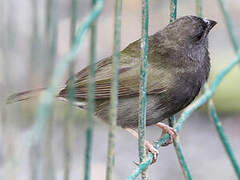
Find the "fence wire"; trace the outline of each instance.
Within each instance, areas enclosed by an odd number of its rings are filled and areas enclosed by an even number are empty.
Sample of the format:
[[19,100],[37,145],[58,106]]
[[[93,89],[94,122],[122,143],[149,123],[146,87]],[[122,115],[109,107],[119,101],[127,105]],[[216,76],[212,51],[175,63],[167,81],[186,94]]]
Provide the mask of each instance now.
[[[173,143],[177,156],[178,160],[184,176],[185,180],[192,180],[191,174],[188,166],[184,156],[183,154],[183,150],[180,142],[180,138],[179,133],[175,139],[174,139]],[[176,20],[177,14],[177,0],[170,0],[170,23]],[[176,124],[176,120],[174,114],[173,116],[169,118],[169,124],[170,126],[175,128]]]
[[[178,132],[179,132],[186,121],[188,117],[190,117],[191,114],[204,104],[210,99],[211,99],[214,94],[225,76],[240,62],[240,52],[238,52],[237,57],[225,68],[218,74],[210,87],[203,95],[185,109],[178,120],[177,121],[176,128],[174,129]],[[127,179],[127,180],[131,180],[136,178],[145,168],[149,166],[153,158],[153,154],[149,152],[148,159],[139,165]],[[170,138],[169,134],[167,134],[154,144],[155,149],[156,148],[158,148]]]
[[68,66],[74,59],[77,55],[79,51],[82,41],[85,36],[87,31],[99,15],[102,10],[104,5],[104,1],[102,0],[98,0],[94,6],[92,11],[83,21],[81,25],[77,30],[75,37],[75,39],[74,44],[69,52],[61,59],[59,64],[55,67],[51,81],[49,86],[46,91],[43,92],[40,98],[40,100],[38,108],[35,119],[35,122],[32,128],[30,137],[31,137],[30,145],[37,143],[38,143],[40,137],[46,125],[50,111],[49,111],[53,101],[53,99],[58,89],[58,85],[60,82],[64,72],[65,72],[68,67]]
[[[237,58],[233,60],[231,64],[225,68],[217,75],[210,88],[209,89],[206,85],[204,93],[198,100],[194,102],[186,108],[179,118],[175,127],[176,131],[179,131],[189,116],[196,110],[205,103],[209,101],[208,105],[210,110],[210,116],[214,119],[214,123],[226,150],[231,161],[238,178],[240,180],[239,166],[234,155],[229,143],[225,135],[216,112],[215,107],[211,98],[216,91],[222,80],[240,61],[240,53],[238,49],[239,45],[231,20],[230,16],[225,5],[225,0],[219,0],[225,19],[227,25],[228,31],[232,41],[235,51],[238,51]],[[147,160],[141,163],[127,179],[130,180],[134,179],[143,171],[149,166],[154,155],[150,153]],[[157,148],[169,139],[169,134],[166,135],[153,145]],[[196,4],[197,10],[197,14],[202,17],[202,0],[197,0]],[[184,173],[188,173],[189,177],[185,175],[185,179],[191,179],[190,173],[187,166],[182,166],[182,170],[188,170]],[[184,160],[184,156],[182,156],[180,160],[180,164]],[[171,12],[171,18],[174,17]],[[182,153],[181,149],[179,149],[179,152]]]
[[114,155],[115,157],[115,130],[117,118],[117,114],[118,96],[118,88],[119,74],[120,58],[120,54],[121,24],[122,3],[122,0],[116,0],[115,3],[115,13],[114,34],[114,44],[113,53],[112,74],[111,94],[110,107],[111,105],[109,115],[110,123],[108,137],[108,148],[107,167],[106,180],[110,180],[113,179]]
[[[140,73],[139,94],[139,110],[138,131],[138,143],[139,159],[141,164],[144,161],[146,157],[145,143],[146,120],[146,115],[147,95],[147,77],[148,57],[148,25],[149,19],[148,21],[149,16],[148,9],[148,0],[142,0],[142,23],[141,44],[141,58]],[[147,180],[148,178],[147,172],[146,170],[142,172],[142,180]]]
[[[42,94],[36,116],[34,125],[31,132],[31,146],[37,143],[47,123],[49,116],[53,98],[58,89],[58,85],[64,72],[67,68],[74,60],[79,51],[83,39],[87,31],[91,26],[92,37],[91,42],[90,77],[88,102],[88,118],[89,126],[87,132],[87,143],[85,167],[85,180],[90,179],[90,164],[91,146],[93,127],[93,116],[95,109],[94,102],[95,80],[95,73],[96,45],[96,36],[95,21],[103,9],[104,4],[103,0],[93,0],[93,9],[83,22],[81,26],[77,29],[72,48],[63,58],[55,69],[48,89]],[[213,103],[211,99],[223,79],[240,61],[239,43],[236,36],[230,16],[225,5],[225,0],[219,0],[221,9],[224,15],[230,37],[235,51],[237,55],[235,59],[217,75],[215,79],[209,88],[205,88],[204,94],[184,110],[176,124],[173,124],[177,132],[179,132],[189,116],[201,106],[209,101],[208,105],[209,105],[210,112],[220,136],[231,160],[239,180],[240,180],[240,170],[229,144],[225,136]],[[141,45],[142,49],[141,53],[142,61],[141,65],[140,82],[139,124],[138,133],[139,131],[139,150],[140,164],[126,180],[130,180],[135,179],[139,174],[143,173],[142,179],[148,179],[147,175],[144,172],[151,162],[153,158],[153,154],[149,153],[146,157],[144,147],[146,120],[146,102],[147,68],[148,44],[148,0],[142,0],[142,38]],[[113,65],[113,77],[111,95],[111,101],[109,137],[108,159],[106,180],[112,179],[112,175],[114,163],[114,151],[115,137],[114,130],[116,125],[117,111],[117,106],[118,100],[117,96],[118,92],[118,80],[120,53],[120,40],[121,18],[122,0],[116,0],[115,13],[115,29]],[[176,141],[175,147],[179,157],[180,162],[185,173],[185,179],[191,179],[191,176],[184,158],[180,144]],[[170,20],[173,21],[176,17],[177,0],[171,0],[171,11]],[[158,148],[169,139],[169,134],[167,134],[154,144],[154,148]],[[197,0],[196,4],[197,8],[197,14],[202,17],[202,0]]]
[[[88,125],[86,133],[86,143],[87,141],[85,152],[85,165],[84,178],[85,180],[89,180],[90,178],[90,169],[91,161],[93,134],[94,121],[95,105],[95,86],[96,66],[96,21],[94,21],[91,26],[90,54],[89,67],[89,74],[88,93],[88,102],[87,109]],[[96,0],[92,0],[92,6],[93,8],[96,4]]]

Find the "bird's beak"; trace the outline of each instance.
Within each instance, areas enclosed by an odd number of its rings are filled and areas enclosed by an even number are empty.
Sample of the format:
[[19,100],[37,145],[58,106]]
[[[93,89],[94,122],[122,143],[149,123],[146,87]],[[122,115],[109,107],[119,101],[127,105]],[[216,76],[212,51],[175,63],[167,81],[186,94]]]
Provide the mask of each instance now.
[[208,27],[208,30],[211,30],[217,23],[217,22],[212,20],[206,19],[203,20],[206,22],[206,23]]

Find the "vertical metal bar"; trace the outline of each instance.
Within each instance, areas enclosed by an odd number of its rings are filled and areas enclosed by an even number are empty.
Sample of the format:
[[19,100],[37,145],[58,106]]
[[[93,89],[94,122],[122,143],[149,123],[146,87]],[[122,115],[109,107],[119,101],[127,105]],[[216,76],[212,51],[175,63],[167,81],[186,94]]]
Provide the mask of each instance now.
[[[74,113],[72,103],[73,103],[70,99],[70,103],[68,106],[67,111],[65,115],[63,125],[64,140],[63,146],[64,144],[64,180],[69,180],[70,176],[71,165],[72,159],[71,152],[72,154],[72,148],[73,140],[72,133],[73,129],[72,124],[73,123],[72,121],[74,117]],[[71,87],[70,89],[69,96],[71,93]]]
[[212,119],[213,119],[215,127],[221,140],[228,155],[229,159],[230,159],[233,166],[236,174],[238,178],[238,180],[240,180],[240,168],[237,162],[237,160],[233,152],[230,144],[224,132],[223,128],[216,112],[215,106],[214,105],[212,100],[212,98],[210,102],[209,100],[208,106],[209,110],[209,114],[210,114]]
[[239,49],[239,41],[236,34],[235,29],[233,25],[231,17],[229,12],[227,8],[226,9],[226,4],[225,0],[218,0],[219,3],[223,14],[224,16],[227,27],[228,32],[236,54]]
[[[1,27],[3,27],[7,25],[7,27],[1,29],[0,34],[1,32],[1,37],[2,43],[1,54],[2,54],[0,58],[1,60],[0,64],[1,68],[0,70],[1,72],[1,76],[3,80],[4,84],[1,84],[1,94],[2,94],[0,106],[1,119],[0,126],[0,140],[2,141],[1,144],[2,146],[5,142],[5,138],[8,137],[7,132],[8,128],[3,128],[6,127],[7,127],[7,114],[6,107],[3,103],[3,97],[7,96],[7,90],[11,89],[10,85],[9,66],[9,61],[10,59],[8,53],[9,55],[9,43],[8,39],[9,35],[8,14],[8,7],[9,1],[2,1],[1,3],[0,16],[2,17],[1,20]],[[5,148],[4,147],[1,151],[5,153]]]
[[71,13],[72,11],[71,18],[71,27],[70,32],[71,30],[70,34],[71,38],[70,39],[70,44],[72,45],[74,44],[74,40],[76,31],[77,18],[78,4],[78,0],[71,0]]
[[[75,114],[73,110],[73,103],[75,99],[74,77],[74,71],[75,63],[74,61],[69,64],[69,78],[70,76],[69,85],[69,94],[68,92],[69,100],[70,104],[68,105],[68,109],[64,119],[64,146],[64,180],[69,180],[70,176],[71,165],[72,159],[71,152],[72,154],[73,135],[72,130],[73,132],[73,127],[72,125]],[[73,47],[76,30],[77,16],[78,5],[77,0],[71,0],[71,17],[70,36],[70,48],[72,45]]]
[[47,132],[45,139],[46,141],[45,143],[44,164],[43,179],[47,180],[51,180],[55,179],[54,159],[53,155],[53,151],[52,147],[53,143],[52,144],[53,138],[53,116],[52,113],[48,123]]
[[[37,0],[33,0],[32,3],[32,24],[31,45],[30,50],[31,48],[30,55],[30,67],[28,72],[29,74],[29,86],[34,85],[34,83],[36,76],[36,70],[38,63],[37,64],[38,60],[36,57],[38,56],[38,50],[39,32],[38,9],[38,2]],[[37,180],[41,178],[42,170],[41,168],[43,156],[42,151],[41,144],[35,144],[31,146],[30,147],[29,162],[30,172],[30,176],[31,180]],[[49,56],[46,57],[49,58]],[[38,162],[40,163],[35,163]]]
[[36,76],[36,71],[38,58],[37,59],[36,56],[38,57],[39,44],[39,27],[38,8],[38,2],[37,0],[33,0],[32,2],[31,0],[32,6],[32,26],[31,39],[31,43],[30,60],[30,67],[28,73],[30,75],[29,78],[30,87],[33,87],[31,86],[35,84],[34,83]]
[[[148,9],[148,0],[142,0],[142,25],[141,46],[141,58],[140,77],[139,98],[139,111],[138,132],[138,137],[139,135],[138,143],[139,155],[140,163],[144,161],[146,157],[145,145],[144,144],[145,140],[146,120],[146,115],[147,95],[147,78],[148,58],[148,22],[149,18]],[[143,180],[147,180],[148,179],[146,170],[142,174],[142,178]]]
[[[183,153],[182,147],[180,143],[180,139],[179,134],[174,140],[173,144],[177,155],[178,159],[180,165],[185,179],[188,180],[192,180],[191,174],[186,161],[184,156]],[[177,14],[177,0],[170,0],[170,22],[172,22],[176,20]],[[169,124],[170,126],[175,128],[176,123],[175,116],[171,116],[173,117],[169,118]]]
[[202,0],[196,0],[196,14],[201,17],[203,17],[202,5],[202,3],[203,5]]
[[[10,170],[13,176],[12,175],[13,180],[17,178],[15,174],[14,173],[15,169],[11,168],[13,167],[12,163],[17,161],[16,160],[14,156],[15,150],[14,151],[15,147],[14,148],[12,141],[13,143],[15,139],[13,136],[11,132],[10,126],[11,122],[8,117],[7,110],[3,97],[4,99],[7,95],[7,91],[11,89],[11,80],[9,71],[10,69],[9,63],[11,60],[10,52],[10,48],[8,47],[13,46],[12,42],[10,46],[10,44],[9,37],[11,37],[12,36],[10,26],[11,21],[9,21],[10,19],[10,14],[12,10],[11,5],[12,1],[1,1],[0,10],[1,22],[0,26],[2,27],[0,31],[1,35],[0,34],[1,44],[1,50],[0,54],[1,54],[0,58],[1,74],[0,74],[4,84],[0,84],[1,97],[0,98],[1,99],[0,106],[0,116],[1,114],[0,121],[0,143],[1,149],[0,156],[2,157],[6,157],[10,165]],[[4,179],[4,174],[2,173],[1,172],[0,179]]]
[[[90,165],[91,161],[92,145],[92,140],[94,124],[95,103],[95,83],[96,65],[95,63],[96,61],[96,22],[95,20],[91,26],[91,32],[90,49],[90,53],[89,72],[89,76],[88,95],[88,109],[87,113],[88,121],[88,125],[86,133],[86,141],[87,143],[85,153],[85,171],[84,178],[85,180],[89,180],[90,178]],[[96,0],[92,0],[92,5],[93,7],[96,3]]]
[[70,174],[72,158],[71,154],[72,152],[72,134],[71,132],[73,127],[71,126],[72,114],[70,113],[73,113],[72,106],[70,105],[69,104],[67,112],[65,116],[63,125],[64,131],[63,129],[64,137],[64,144],[63,142],[64,148],[64,180],[69,180],[70,178]]
[[[58,15],[57,13],[58,9],[58,5],[56,0],[48,0],[47,3],[46,10],[47,8],[46,27],[46,32],[45,30],[47,42],[46,40],[47,45],[46,47],[48,63],[47,64],[47,71],[45,77],[45,81],[49,83],[49,77],[53,76],[52,75],[52,71],[56,60],[57,54],[57,48],[58,38],[57,40],[58,34]],[[48,123],[47,131],[45,139],[46,143],[44,148],[45,152],[44,159],[44,163],[43,178],[47,180],[54,179],[55,179],[55,175],[53,152],[52,148],[53,130],[53,112],[51,107],[50,117]]]
[[58,26],[57,5],[57,0],[48,0],[46,6],[47,11],[46,24],[46,30],[45,30],[47,42],[47,51],[48,56],[47,56],[49,60],[48,59],[46,66],[47,64],[46,70],[47,70],[45,79],[46,79],[47,82],[49,82],[49,78],[52,74],[52,73],[56,58],[57,45],[58,29],[57,31]]
[[[170,0],[170,23],[176,20],[177,14],[177,0]],[[174,126],[175,122],[175,118],[173,115],[170,119],[169,117],[169,124],[172,128]]]
[[108,148],[107,165],[106,176],[106,180],[112,180],[113,178],[114,159],[115,153],[115,132],[117,117],[118,96],[118,87],[120,63],[120,48],[121,32],[121,28],[122,0],[115,0],[115,7],[114,28],[114,40],[112,70],[112,78],[111,91],[110,110],[109,117],[110,121],[108,139]]
[[[192,180],[191,174],[188,166],[183,153],[182,147],[180,143],[180,139],[179,134],[174,141],[173,144],[174,142],[174,147],[180,164],[185,180]],[[170,118],[171,120],[171,122],[174,128],[176,127],[176,123],[175,118],[174,116]]]
[[170,23],[176,20],[177,14],[177,0],[170,0]]
[[196,0],[196,15],[200,17],[203,17],[202,8],[202,0]]

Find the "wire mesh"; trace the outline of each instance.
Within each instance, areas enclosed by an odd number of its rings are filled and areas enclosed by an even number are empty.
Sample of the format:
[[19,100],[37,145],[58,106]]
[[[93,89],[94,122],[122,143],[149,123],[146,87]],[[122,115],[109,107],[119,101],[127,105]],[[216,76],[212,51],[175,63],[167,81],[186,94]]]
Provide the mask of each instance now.
[[[180,143],[180,140],[179,133],[175,139],[174,139],[173,143],[177,156],[178,160],[182,170],[184,177],[186,180],[190,180],[192,179],[191,174],[186,161],[184,156],[183,153],[182,147]],[[177,0],[170,0],[170,23],[176,20],[177,14]],[[169,124],[170,126],[175,128],[176,122],[176,120],[174,114],[173,116],[169,118]]]
[[49,111],[54,97],[57,92],[58,88],[58,85],[64,72],[68,67],[68,66],[74,59],[78,53],[83,39],[85,36],[87,31],[90,27],[94,21],[99,15],[102,10],[104,5],[103,0],[98,0],[93,8],[92,12],[87,16],[78,29],[76,33],[74,44],[70,51],[60,60],[60,64],[59,64],[55,67],[51,81],[49,86],[45,92],[43,92],[40,98],[39,106],[36,115],[35,122],[32,128],[31,133],[31,144],[37,143],[46,125],[47,119],[48,121]]
[[[142,0],[142,24],[141,45],[141,56],[140,75],[139,96],[139,111],[138,132],[138,146],[140,163],[141,163],[145,160],[146,156],[146,152],[144,143],[145,141],[146,121],[146,115],[147,95],[147,77],[148,57],[148,21],[149,16],[148,9],[148,0]],[[143,180],[147,180],[148,178],[146,170],[142,172],[142,178]]]
[[115,9],[114,30],[114,40],[112,70],[112,77],[110,106],[110,110],[109,115],[110,123],[108,137],[108,148],[107,165],[106,180],[110,180],[113,179],[114,155],[115,157],[115,132],[117,117],[118,96],[118,84],[119,78],[120,58],[120,49],[121,29],[121,22],[122,4],[122,0],[116,0],[115,3]]
[[[204,93],[198,100],[194,102],[186,108],[179,118],[175,127],[176,131],[179,131],[189,116],[202,105],[210,100],[210,111],[213,118],[216,126],[226,150],[227,150],[230,159],[234,167],[234,168],[239,180],[239,167],[237,162],[233,154],[228,141],[227,141],[222,128],[218,119],[217,116],[216,112],[211,100],[212,96],[213,96],[224,77],[240,62],[240,53],[237,48],[238,44],[237,39],[234,32],[232,23],[227,22],[231,20],[229,14],[227,14],[227,11],[224,5],[223,6],[224,2],[223,0],[220,1],[221,5],[223,13],[224,13],[227,24],[228,30],[232,40],[234,48],[238,51],[237,56],[237,58],[233,60],[231,64],[230,64],[219,73],[216,77],[209,89],[206,89]],[[131,180],[136,178],[147,166],[149,166],[152,160],[153,156],[154,155],[150,153],[148,156],[148,159],[141,163],[133,172],[127,179],[127,180]],[[159,141],[154,144],[154,147],[157,148],[169,139],[169,134],[164,135]],[[197,11],[198,15],[202,16],[202,0],[197,0]]]
[[[83,39],[87,31],[91,26],[91,35],[92,33],[91,44],[90,73],[88,103],[88,118],[89,126],[87,132],[87,143],[85,167],[85,180],[90,179],[90,165],[92,137],[93,130],[95,106],[94,104],[95,78],[96,40],[96,34],[95,21],[101,12],[104,5],[103,0],[93,0],[93,9],[83,22],[76,32],[76,36],[72,37],[74,40],[72,48],[63,58],[55,69],[49,87],[42,95],[36,116],[34,125],[31,132],[31,145],[38,143],[40,137],[47,124],[51,110],[52,101],[63,73],[74,60],[78,52]],[[213,119],[218,132],[236,172],[239,180],[240,178],[240,171],[239,166],[224,133],[218,117],[212,100],[211,99],[223,79],[240,61],[239,43],[236,36],[230,16],[223,0],[219,0],[220,5],[225,18],[229,34],[231,38],[234,49],[237,55],[235,59],[217,75],[210,87],[205,88],[204,94],[184,110],[177,122],[172,124],[178,133],[189,116],[202,105],[208,102],[209,110],[210,114]],[[141,54],[142,60],[140,77],[141,81],[140,85],[139,122],[139,126],[138,130],[139,134],[139,152],[140,164],[137,168],[127,179],[135,179],[139,174],[143,173],[142,179],[148,179],[147,175],[145,171],[150,164],[153,158],[153,154],[149,153],[146,157],[144,145],[146,121],[146,98],[147,76],[148,37],[148,0],[143,0],[142,13],[142,29]],[[107,175],[106,179],[111,180],[113,175],[114,159],[115,129],[117,116],[118,92],[118,80],[120,53],[120,40],[121,18],[122,0],[116,0],[115,13],[115,34],[113,64],[113,76],[111,96],[111,103],[109,137],[108,162],[107,167]],[[184,158],[182,149],[177,139],[176,142],[175,147],[182,165],[186,179],[191,179],[191,176]],[[176,17],[177,0],[171,0],[171,8],[170,21],[172,22]],[[158,148],[169,139],[169,134],[167,134],[154,144],[154,148]],[[202,17],[202,0],[197,0],[197,14]],[[52,48],[56,48],[55,43],[53,38]],[[73,102],[74,96],[71,100],[69,101]],[[69,70],[73,72],[71,68]]]
[[[91,159],[92,147],[93,129],[94,123],[95,103],[95,84],[96,68],[96,64],[95,66],[96,60],[96,20],[91,26],[91,37],[90,52],[89,71],[89,76],[88,95],[88,109],[87,113],[88,121],[88,125],[86,133],[86,141],[87,143],[85,153],[85,171],[84,178],[85,180],[89,180],[90,178],[90,169]],[[92,6],[94,7],[96,3],[96,0],[92,0]]]
[[[213,82],[210,87],[208,91],[207,91],[199,98],[185,109],[178,120],[177,121],[176,128],[174,129],[178,132],[179,132],[189,116],[200,107],[211,99],[214,94],[225,76],[240,62],[240,52],[238,52],[237,57],[226,67],[218,74]],[[131,180],[136,178],[147,166],[149,166],[153,158],[153,154],[149,152],[148,159],[139,165],[127,179],[127,180]],[[155,149],[156,148],[158,148],[170,138],[169,134],[167,134],[154,144]]]
[[[216,129],[223,144],[227,154],[231,162],[238,177],[239,180],[240,178],[240,168],[236,160],[236,158],[233,152],[229,142],[226,136],[222,126],[219,119],[214,103],[212,99],[210,99],[207,104],[210,118],[213,119],[214,124]],[[222,12],[224,15],[226,22],[227,27],[231,41],[233,45],[235,52],[237,52],[239,47],[238,41],[235,33],[231,19],[227,9],[226,10],[225,1],[223,0],[219,0]],[[197,9],[197,13],[200,13],[196,15],[198,15],[201,17],[203,16],[202,9],[202,2],[201,0],[198,4]],[[208,91],[209,87],[208,83],[206,83],[204,87],[204,92]]]

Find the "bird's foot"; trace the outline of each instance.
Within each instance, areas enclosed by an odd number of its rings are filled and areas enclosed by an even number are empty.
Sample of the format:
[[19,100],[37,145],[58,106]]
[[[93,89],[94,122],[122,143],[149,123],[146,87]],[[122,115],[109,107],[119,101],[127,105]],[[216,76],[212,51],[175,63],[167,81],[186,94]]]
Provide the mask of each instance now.
[[[148,141],[145,140],[144,144],[146,149],[147,153],[150,152],[153,154],[153,159],[151,163],[152,164],[156,162],[159,152],[158,151],[156,148],[154,148],[153,144]],[[130,133],[137,138],[138,138],[138,133],[133,129],[129,128],[125,128],[125,130],[126,130]],[[139,165],[138,163],[134,162],[134,164]]]
[[147,153],[150,152],[153,154],[153,159],[151,163],[152,164],[156,162],[159,152],[153,145],[153,144],[148,141],[145,141],[145,145]]
[[[159,152],[156,148],[154,148],[153,144],[148,141],[144,141],[146,142],[144,144],[146,149],[147,155],[149,151],[150,152],[153,154],[153,159],[151,163],[152,164],[156,162]],[[139,163],[138,163],[134,161],[133,162],[134,164],[138,166],[139,166]]]
[[170,136],[170,140],[169,138],[164,144],[163,142],[162,146],[166,146],[173,143],[173,142],[177,135],[177,133],[175,129],[163,123],[160,123],[160,122],[156,124],[156,126],[162,129],[162,133],[161,137],[163,137],[167,132]]

